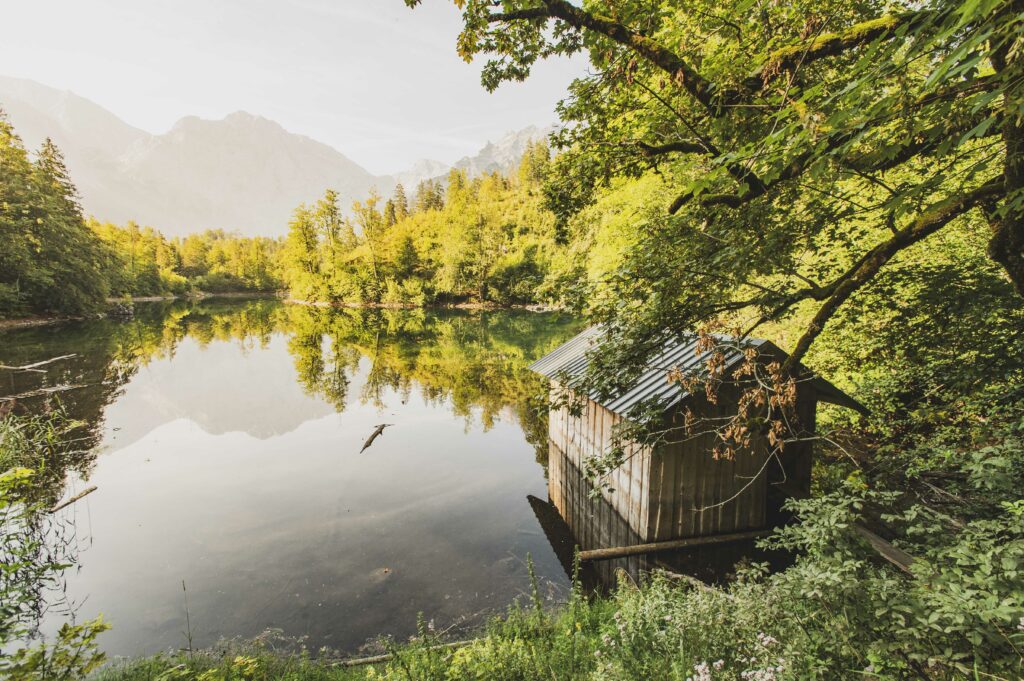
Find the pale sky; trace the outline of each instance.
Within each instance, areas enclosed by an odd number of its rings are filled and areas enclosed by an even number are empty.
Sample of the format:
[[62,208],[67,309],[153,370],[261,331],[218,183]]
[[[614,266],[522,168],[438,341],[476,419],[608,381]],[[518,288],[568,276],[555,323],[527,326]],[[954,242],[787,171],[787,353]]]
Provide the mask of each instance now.
[[491,95],[478,84],[482,60],[466,65],[454,51],[461,18],[450,0],[428,0],[412,11],[400,0],[0,0],[4,38],[0,43],[0,75],[28,78],[49,86],[72,91],[103,106],[127,122],[148,132],[163,133],[184,115],[218,119],[239,109],[275,120],[289,130],[326,142],[376,174],[402,170],[423,157],[450,163],[514,129],[555,122],[554,106],[572,79],[586,71],[584,58],[560,59],[540,64],[527,82],[507,84]]

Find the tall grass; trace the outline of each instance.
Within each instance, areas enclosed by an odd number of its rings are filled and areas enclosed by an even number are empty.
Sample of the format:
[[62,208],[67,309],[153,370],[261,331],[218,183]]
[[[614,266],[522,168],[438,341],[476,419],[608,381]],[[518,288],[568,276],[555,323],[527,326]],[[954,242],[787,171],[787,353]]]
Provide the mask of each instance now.
[[76,447],[78,440],[76,436],[86,424],[69,417],[63,407],[59,405],[43,413],[16,415],[11,411],[0,414],[0,472],[15,468],[26,468],[34,471],[32,490],[37,499],[56,498],[62,490],[63,482],[69,470],[85,473],[94,457]]

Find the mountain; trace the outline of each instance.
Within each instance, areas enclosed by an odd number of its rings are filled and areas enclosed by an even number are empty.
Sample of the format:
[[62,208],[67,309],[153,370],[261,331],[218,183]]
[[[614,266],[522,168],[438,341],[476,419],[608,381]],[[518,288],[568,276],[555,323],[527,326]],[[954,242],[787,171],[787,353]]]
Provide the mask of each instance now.
[[168,235],[180,235],[208,228],[222,228],[248,234],[283,234],[292,211],[299,203],[315,200],[328,186],[339,191],[344,205],[365,195],[374,186],[390,192],[392,178],[378,178],[329,146],[290,132],[269,120],[240,111],[216,122],[187,116],[164,134],[156,135],[134,128],[101,107],[77,95],[26,80],[0,77],[0,105],[29,148],[35,150],[47,135],[62,149],[81,196],[85,212],[103,220],[121,223],[131,220],[158,228]]
[[488,142],[476,155],[464,157],[455,163],[453,167],[466,170],[471,177],[482,174],[496,171],[501,172],[506,172],[516,167],[529,143],[544,140],[556,129],[553,125],[542,128],[537,126],[529,126],[521,130],[508,133],[496,143]]
[[467,170],[471,176],[514,169],[528,142],[546,137],[553,128],[532,126],[509,134],[449,166],[437,160],[422,160],[406,171],[388,176],[375,176],[328,145],[286,130],[276,122],[244,112],[233,113],[221,120],[205,120],[192,116],[181,119],[167,133],[155,135],[131,126],[102,107],[71,92],[59,90],[28,80],[0,76],[0,105],[29,149],[37,149],[45,137],[51,137],[62,151],[80,194],[84,211],[101,220],[122,224],[130,220],[160,229],[165,235],[176,236],[211,228],[235,231],[247,235],[279,235],[285,233],[290,215],[298,203],[315,201],[328,187],[339,191],[342,207],[365,197],[373,187],[388,196],[397,182],[403,183],[411,197],[418,181],[433,178],[444,180],[451,167]]
[[[125,172],[138,179],[133,199],[93,211],[117,222],[131,219],[156,225],[185,225],[184,233],[205,227],[233,229],[246,233],[276,234],[284,232],[290,214],[299,203],[313,201],[328,187],[338,190],[344,204],[363,196],[380,181],[373,175],[331,147],[287,131],[275,122],[240,111],[215,122],[188,116],[175,124],[170,131],[135,145],[119,159]],[[140,220],[139,215],[153,216]]]
[[516,168],[529,143],[546,139],[555,130],[555,126],[529,126],[520,130],[508,133],[497,142],[488,142],[476,155],[464,157],[452,165],[429,159],[420,160],[409,169],[391,176],[395,182],[401,182],[409,192],[421,180],[433,179],[445,182],[449,171],[454,168],[465,170],[472,177],[491,172],[508,172]]
[[440,176],[447,173],[451,166],[440,161],[429,159],[421,159],[415,163],[412,167],[404,171],[392,175],[394,182],[402,184],[408,191],[421,181]]

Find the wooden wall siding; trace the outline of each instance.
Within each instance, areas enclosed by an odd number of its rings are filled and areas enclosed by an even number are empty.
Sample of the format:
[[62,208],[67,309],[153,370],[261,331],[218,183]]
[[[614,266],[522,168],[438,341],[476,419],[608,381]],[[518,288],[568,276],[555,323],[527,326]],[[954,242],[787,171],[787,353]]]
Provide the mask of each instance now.
[[[602,497],[593,498],[589,494],[592,488],[585,474],[571,463],[565,453],[553,442],[549,442],[548,475],[549,502],[553,505],[565,526],[564,531],[569,535],[568,539],[582,550],[629,545],[644,542],[627,521]],[[633,556],[610,560],[588,562],[581,565],[581,575],[585,588],[609,588],[617,583],[619,570],[623,570],[635,581],[641,580],[645,574],[658,567],[696,576],[710,582],[722,581],[733,573],[735,564],[745,558],[759,561],[768,560],[769,556],[757,550],[754,540],[640,556]],[[565,564],[566,573],[571,575],[571,564]]]
[[[784,473],[776,463],[766,465],[768,446],[763,439],[755,437],[749,451],[738,451],[732,459],[715,459],[713,455],[716,439],[712,432],[689,437],[679,435],[676,441],[659,446],[656,452],[632,442],[625,446],[626,460],[605,479],[611,489],[602,489],[601,495],[642,542],[667,540],[681,537],[729,533],[765,526],[767,521],[768,483],[785,479],[801,489],[810,487],[811,442],[793,444],[787,447],[782,458]],[[551,442],[577,470],[585,471],[587,460],[605,454],[612,445],[612,433],[622,417],[587,399],[579,416],[572,416],[566,408],[551,411],[549,430]],[[797,410],[801,426],[806,433],[813,433],[816,405],[814,395],[805,390],[799,395]],[[692,409],[711,418],[729,416],[735,402],[722,395],[718,405],[690,403]],[[673,423],[681,427],[683,417],[680,411],[671,416]]]
[[[614,427],[621,421],[621,417],[588,399],[578,417],[572,416],[567,408],[552,410],[549,419],[549,434],[551,440],[577,469],[585,470],[587,460],[604,455],[611,448]],[[648,480],[651,455],[650,448],[632,444],[626,447],[627,461],[610,473],[606,480],[608,488],[602,489],[602,497],[642,536],[649,536],[649,487]]]
[[[572,463],[569,456],[552,441],[549,444],[548,482],[549,501],[554,505],[565,522],[574,540],[581,550],[643,543],[642,539],[632,528],[627,520],[602,496],[593,499],[589,494],[592,488],[584,472]],[[615,585],[616,571],[624,570],[635,579],[655,566],[652,558],[645,556],[632,556],[613,560],[590,563],[583,566],[585,581],[605,587]]]

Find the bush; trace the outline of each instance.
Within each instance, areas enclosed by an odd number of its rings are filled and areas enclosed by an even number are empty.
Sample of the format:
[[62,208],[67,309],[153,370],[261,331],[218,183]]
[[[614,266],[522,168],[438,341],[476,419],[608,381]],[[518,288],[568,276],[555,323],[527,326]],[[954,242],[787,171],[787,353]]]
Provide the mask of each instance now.
[[536,261],[536,248],[531,247],[523,251],[504,256],[495,263],[487,284],[488,298],[500,304],[522,304],[534,301],[536,297],[535,292],[543,281],[544,275],[542,269]]

